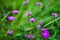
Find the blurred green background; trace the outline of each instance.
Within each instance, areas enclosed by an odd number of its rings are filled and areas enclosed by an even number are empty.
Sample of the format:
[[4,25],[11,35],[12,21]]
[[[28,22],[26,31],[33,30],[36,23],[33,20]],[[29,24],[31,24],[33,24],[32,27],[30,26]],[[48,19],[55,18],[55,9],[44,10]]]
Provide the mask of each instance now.
[[[46,40],[44,39],[40,36],[39,36],[40,35],[36,33],[40,31],[35,28],[36,26],[39,22],[39,20],[43,20],[44,23],[41,27],[47,28],[50,32],[51,34],[50,38],[46,39],[47,40],[60,40],[60,0],[29,0],[28,4],[27,5],[23,5],[23,3],[27,0],[0,0],[0,40]],[[28,39],[23,36],[29,34],[27,33],[29,32],[24,30],[28,27],[32,28],[32,31],[29,31],[36,36],[37,34],[37,37],[34,39]],[[28,12],[32,12],[33,16],[31,16],[35,18],[36,18],[36,22],[34,23],[33,24],[28,22],[28,19],[32,17],[29,16],[30,17],[26,16],[26,12],[28,11]],[[15,17],[15,20],[13,21],[8,21],[7,18],[10,14],[11,15]],[[14,34],[12,35],[7,35],[7,33],[5,33],[9,30],[14,30]],[[58,15],[58,17],[54,20],[52,16],[52,13],[57,13]],[[19,10],[19,13],[17,14],[16,15],[11,13],[12,10]],[[37,6],[36,3],[36,2],[40,2],[43,4],[41,6]],[[33,33],[33,31],[34,31],[34,32]]]

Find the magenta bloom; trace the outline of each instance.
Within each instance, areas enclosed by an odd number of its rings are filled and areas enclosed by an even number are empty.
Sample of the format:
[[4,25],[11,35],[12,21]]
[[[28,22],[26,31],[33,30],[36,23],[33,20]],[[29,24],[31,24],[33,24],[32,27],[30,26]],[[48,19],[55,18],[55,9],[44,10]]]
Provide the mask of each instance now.
[[50,34],[49,31],[43,31],[41,35],[42,35],[42,37],[46,39],[49,38]]
[[13,21],[15,19],[14,16],[8,16],[8,20],[11,21]]
[[40,27],[39,23],[36,27],[37,28],[39,29]]
[[16,10],[13,10],[12,13],[14,14],[16,14],[20,11]]
[[36,37],[32,35],[27,35],[27,38],[31,39]]
[[35,22],[37,20],[34,18],[30,18],[29,21],[31,22]]
[[52,13],[53,18],[55,18],[59,15],[57,13]]
[[27,12],[28,16],[32,16],[32,13],[31,12]]
[[13,31],[8,31],[7,34],[11,34],[9,35],[13,34]]
[[42,28],[42,34],[41,32],[42,37],[46,39],[49,38],[50,34],[48,30],[44,28]]
[[37,2],[36,5],[40,6],[42,4],[39,2]]
[[41,28],[42,31],[47,31],[47,29],[45,28]]
[[44,24],[43,23],[42,19],[41,21],[40,19],[40,25]]
[[28,2],[24,2],[23,5],[26,5],[27,3]]

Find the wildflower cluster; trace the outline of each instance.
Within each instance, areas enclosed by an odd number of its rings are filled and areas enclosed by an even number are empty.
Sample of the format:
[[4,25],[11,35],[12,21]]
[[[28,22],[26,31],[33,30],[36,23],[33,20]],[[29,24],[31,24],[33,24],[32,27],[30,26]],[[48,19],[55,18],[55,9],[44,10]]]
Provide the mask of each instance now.
[[[19,9],[17,7],[16,8],[14,7],[15,9],[14,9],[10,11],[10,14],[7,15],[7,14],[5,14],[5,12],[4,12],[4,18],[2,19],[1,24],[4,24],[3,26],[9,26],[5,28],[5,27],[4,27],[4,30],[3,27],[1,26],[2,29],[2,32],[4,32],[4,33],[1,34],[4,34],[4,37],[2,37],[2,40],[15,40],[15,36],[19,40],[23,40],[24,39],[24,40],[40,40],[42,38],[43,40],[47,40],[51,38],[51,36],[52,36],[52,38],[56,35],[53,36],[51,35],[52,33],[50,32],[52,28],[54,31],[59,32],[54,29],[55,27],[53,27],[54,24],[55,26],[59,26],[59,25],[58,23],[57,20],[59,20],[60,18],[58,18],[59,15],[58,14],[57,12],[54,12],[54,11],[53,12],[50,12],[50,14],[47,13],[49,10],[48,11],[45,4],[43,4],[43,2],[37,1],[33,3],[32,2],[30,2],[30,0],[28,0],[21,2],[22,3],[22,8]],[[6,37],[5,34],[7,34],[8,35],[8,38],[5,39],[3,39],[5,37]],[[33,7],[31,6],[31,8],[27,6],[32,5],[34,4],[34,6]],[[6,19],[7,21],[3,22],[5,18],[8,18]],[[20,5],[20,4],[17,4],[16,6]],[[48,26],[53,26],[48,28]],[[51,0],[49,2],[53,2]],[[16,3],[15,0],[14,3]],[[50,10],[52,9],[52,6]],[[45,11],[46,9],[47,11]],[[36,11],[38,11],[37,13]],[[31,4],[28,3],[31,3]],[[35,10],[35,11],[32,11]],[[56,22],[56,23],[53,23]],[[55,39],[52,39],[55,40]],[[32,1],[34,1],[32,0]],[[25,7],[27,7],[25,8]],[[35,8],[37,8],[35,9]],[[22,10],[20,11],[20,10]],[[26,14],[24,15],[24,14]],[[52,18],[50,19],[50,18]],[[51,21],[51,20],[53,20]],[[29,4],[29,5],[28,5]],[[27,8],[27,9],[26,9]],[[29,8],[30,8],[30,9]],[[17,9],[18,9],[18,10]],[[24,9],[25,9],[25,10]],[[26,11],[27,11],[27,12]],[[51,14],[51,15],[50,14]],[[47,16],[46,15],[47,15]],[[50,16],[49,15],[50,15]],[[45,16],[46,16],[46,17]],[[47,21],[46,21],[47,20]],[[8,21],[8,22],[7,22]],[[50,22],[49,21],[50,21]],[[5,23],[6,22],[6,23]],[[48,22],[48,23],[47,22]],[[7,23],[7,24],[6,23]],[[5,25],[6,24],[6,25]],[[55,24],[56,24],[56,25]],[[5,32],[4,31],[5,31]],[[5,33],[5,34],[4,34]],[[18,38],[17,37],[18,37]]]

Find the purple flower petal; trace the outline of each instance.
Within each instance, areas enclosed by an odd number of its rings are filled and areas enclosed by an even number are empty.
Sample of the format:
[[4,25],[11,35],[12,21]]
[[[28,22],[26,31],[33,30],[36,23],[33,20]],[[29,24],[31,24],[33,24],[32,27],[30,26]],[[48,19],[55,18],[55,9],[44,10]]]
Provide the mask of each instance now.
[[37,28],[39,29],[40,27],[39,23],[36,27]]
[[46,31],[48,29],[45,28],[41,28],[42,31]]
[[52,13],[52,15],[55,19],[58,15],[57,13]]
[[41,32],[42,37],[46,39],[49,38],[50,34],[48,30],[45,28],[43,28],[41,29],[42,33]]
[[32,13],[31,12],[27,12],[28,16],[32,16]]
[[27,38],[31,38],[29,39],[34,38],[36,37],[32,35],[27,35]]
[[28,2],[24,2],[23,5],[26,5],[27,3]]
[[14,31],[9,31],[6,33],[11,35],[13,32]]
[[42,33],[42,37],[46,39],[49,38],[50,34],[49,31],[43,31]]
[[43,21],[41,19],[39,23],[40,23],[41,26],[43,23]]
[[12,13],[14,14],[16,14],[20,11],[16,10],[13,10]]
[[35,22],[37,20],[35,18],[31,18],[30,17],[29,22]]
[[8,20],[11,21],[13,21],[15,19],[14,16],[8,16]]
[[38,6],[42,4],[39,2],[37,2],[36,5],[38,5]]

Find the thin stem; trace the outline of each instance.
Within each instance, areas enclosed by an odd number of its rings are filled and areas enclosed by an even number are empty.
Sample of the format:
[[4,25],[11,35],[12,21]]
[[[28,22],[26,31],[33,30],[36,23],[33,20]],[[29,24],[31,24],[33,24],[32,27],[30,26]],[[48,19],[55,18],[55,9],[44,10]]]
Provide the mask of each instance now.
[[8,14],[3,18],[2,19],[0,23],[2,23],[5,19],[10,13],[9,11]]
[[45,27],[56,21],[60,19],[60,17],[56,19],[51,21],[43,26],[44,27]]

